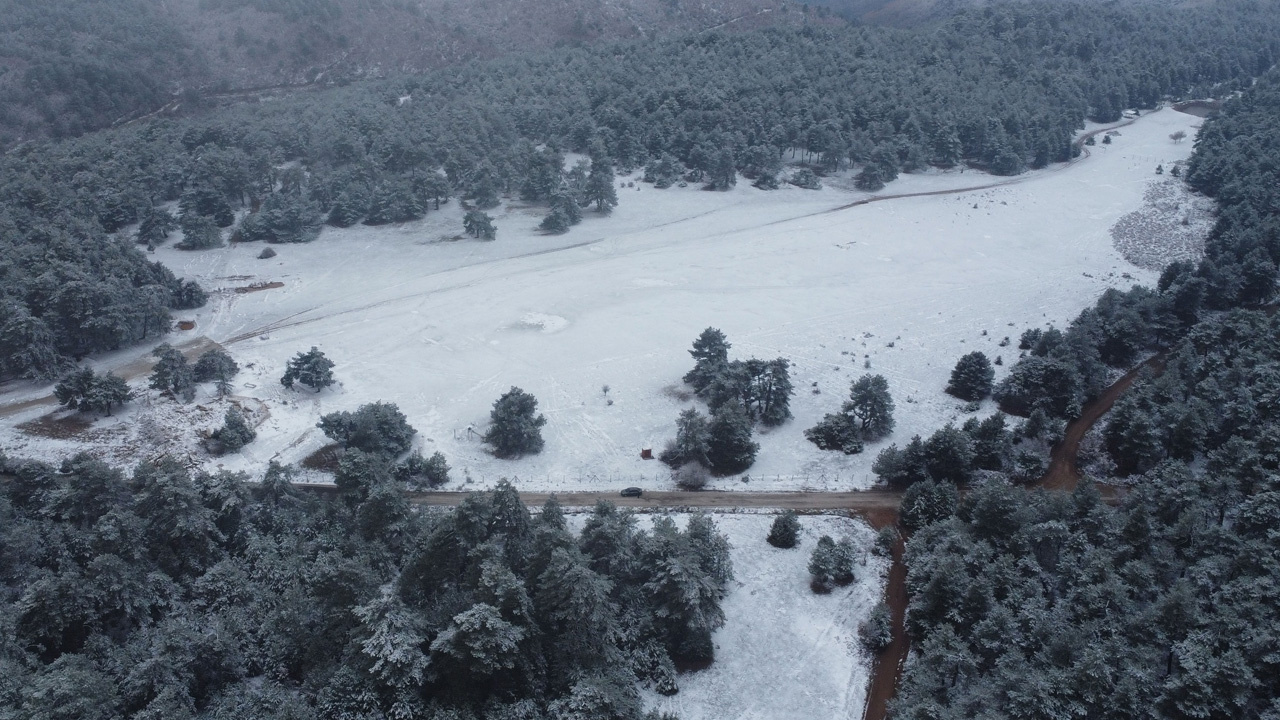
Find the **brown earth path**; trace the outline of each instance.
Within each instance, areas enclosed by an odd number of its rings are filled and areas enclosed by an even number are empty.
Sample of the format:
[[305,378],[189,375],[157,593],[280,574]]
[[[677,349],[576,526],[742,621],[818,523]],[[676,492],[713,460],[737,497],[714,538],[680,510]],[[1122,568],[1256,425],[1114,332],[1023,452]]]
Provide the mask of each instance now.
[[1158,374],[1163,368],[1165,354],[1161,352],[1135,367],[1111,385],[1097,398],[1082,408],[1081,415],[1066,426],[1063,439],[1052,450],[1047,471],[1035,485],[1046,490],[1060,490],[1070,492],[1075,489],[1081,477],[1077,464],[1081,441],[1101,417],[1111,409],[1120,396],[1130,388],[1148,368]]
[[[135,379],[151,372],[157,360],[149,354],[115,367],[99,367],[98,371],[109,371],[127,381]],[[7,403],[0,402],[0,417],[10,417],[34,408],[59,405],[53,394],[41,396]],[[174,346],[190,360],[208,350],[221,347],[220,344],[207,337],[201,336]]]

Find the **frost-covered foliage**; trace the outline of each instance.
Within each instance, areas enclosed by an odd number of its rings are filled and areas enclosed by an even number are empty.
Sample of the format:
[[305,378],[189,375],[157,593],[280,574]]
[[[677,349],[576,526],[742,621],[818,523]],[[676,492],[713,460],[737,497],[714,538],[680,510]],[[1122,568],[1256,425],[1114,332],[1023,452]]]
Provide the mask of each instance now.
[[851,384],[849,399],[844,402],[839,412],[827,414],[817,425],[805,431],[805,437],[823,450],[838,450],[848,455],[862,452],[865,442],[881,439],[892,431],[895,423],[893,416],[894,404],[888,388],[888,382],[883,376],[866,374]]
[[[1272,297],[1276,286],[1273,206],[1280,194],[1275,159],[1280,156],[1280,81],[1273,73],[1205,125],[1190,167],[1198,189],[1218,195],[1221,217],[1199,266],[1175,262],[1163,273],[1157,290],[1106,295],[1067,330],[1024,333],[1023,346],[1033,354],[1018,366],[1044,367],[1047,358],[1078,374],[1080,395],[1087,398],[1091,365],[1128,356],[1149,343],[1167,349],[1167,360],[1141,379],[1113,408],[1102,435],[1116,475],[1127,476],[1128,493],[1112,508],[1086,480],[1072,493],[1027,493],[997,477],[970,489],[958,504],[949,486],[931,481],[912,485],[903,501],[903,520],[917,529],[907,548],[912,653],[893,712],[900,717],[1057,716],[1187,718],[1271,717],[1280,705],[1280,675],[1275,671],[1280,632],[1280,563],[1276,562],[1277,520],[1280,516],[1280,420],[1276,400],[1280,379],[1280,321],[1268,312],[1240,308]],[[1035,408],[1024,435],[1062,410],[1063,386],[1027,381],[1041,373],[1025,371],[1009,386],[1021,406]]]
[[377,473],[363,500],[298,493],[289,483],[290,471],[272,463],[259,485],[238,474],[194,474],[174,461],[140,465],[130,476],[81,454],[58,467],[0,458],[13,477],[0,485],[0,545],[6,549],[0,588],[5,620],[0,648],[0,714],[28,718],[101,718],[229,716],[296,718],[386,717],[609,718],[641,720],[637,683],[675,693],[674,660],[710,661],[712,632],[725,621],[719,605],[732,578],[727,542],[707,517],[694,516],[683,529],[660,517],[649,532],[639,531],[632,515],[602,503],[578,536],[570,533],[554,501],[533,517],[506,482],[446,513],[412,513],[388,472]]

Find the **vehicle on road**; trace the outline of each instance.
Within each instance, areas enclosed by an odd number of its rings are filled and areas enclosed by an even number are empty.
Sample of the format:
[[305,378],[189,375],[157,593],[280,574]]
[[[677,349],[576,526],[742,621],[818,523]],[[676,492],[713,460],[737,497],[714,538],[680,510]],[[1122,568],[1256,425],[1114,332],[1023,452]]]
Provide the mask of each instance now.
[[641,497],[643,493],[642,489],[638,487],[629,487],[622,490],[620,494],[623,497]]

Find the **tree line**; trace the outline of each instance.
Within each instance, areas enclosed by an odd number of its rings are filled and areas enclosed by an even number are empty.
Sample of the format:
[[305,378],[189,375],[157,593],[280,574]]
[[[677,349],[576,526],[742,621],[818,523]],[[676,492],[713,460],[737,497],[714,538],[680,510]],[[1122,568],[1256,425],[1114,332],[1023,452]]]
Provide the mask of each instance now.
[[1021,339],[1028,353],[996,394],[1043,418],[1069,417],[1090,394],[1091,368],[1164,350],[1164,367],[1151,370],[1118,402],[1101,430],[1105,460],[1091,466],[1105,479],[1126,484],[1128,492],[1110,508],[1088,478],[1071,494],[1022,491],[998,476],[970,488],[963,498],[946,478],[925,477],[908,487],[901,520],[914,534],[908,544],[909,629],[914,652],[890,715],[897,718],[1008,717],[1187,718],[1274,717],[1280,709],[1280,669],[1273,649],[1280,643],[1280,568],[1276,531],[1280,510],[1280,425],[1274,388],[1280,387],[1280,322],[1272,311],[1280,252],[1274,208],[1280,192],[1280,78],[1273,71],[1204,124],[1186,175],[1191,186],[1217,199],[1220,213],[1200,263],[1176,263],[1165,271],[1156,290],[1111,291],[1063,331],[1030,332]]
[[[291,469],[272,463],[257,484],[242,474],[193,472],[170,460],[142,463],[129,474],[80,454],[56,466],[0,456],[0,668],[0,714],[28,718],[374,718],[658,718],[641,712],[637,682],[667,694],[677,693],[676,663],[712,660],[711,633],[725,621],[720,605],[733,574],[726,541],[707,516],[692,516],[683,528],[663,515],[642,531],[633,515],[602,502],[575,533],[554,500],[532,515],[505,480],[490,492],[471,494],[458,509],[436,513],[412,512],[390,474],[376,467],[368,483],[327,497],[294,489]],[[325,417],[326,432],[352,431],[354,417]]]

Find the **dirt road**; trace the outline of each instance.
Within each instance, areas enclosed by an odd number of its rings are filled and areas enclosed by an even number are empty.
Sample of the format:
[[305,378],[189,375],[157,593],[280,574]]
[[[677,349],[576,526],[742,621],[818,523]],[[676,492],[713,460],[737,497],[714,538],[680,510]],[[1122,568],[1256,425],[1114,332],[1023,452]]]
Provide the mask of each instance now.
[[1163,367],[1166,354],[1160,353],[1135,367],[1110,386],[1096,399],[1083,408],[1079,417],[1067,425],[1062,441],[1053,448],[1048,469],[1036,485],[1047,490],[1061,490],[1069,492],[1075,490],[1081,476],[1077,466],[1077,462],[1081,441],[1103,415],[1109,411],[1122,394],[1134,384],[1145,370],[1151,369],[1158,373]]
[[[111,372],[127,381],[133,380],[151,372],[157,359],[148,354],[142,357],[116,367],[98,368]],[[0,403],[0,417],[10,417],[30,409],[40,407],[52,407],[59,404],[53,394],[39,397],[8,403]],[[193,360],[208,350],[221,347],[218,343],[207,337],[201,336],[174,346],[189,359]]]
[[[584,492],[580,491],[557,493],[520,492],[521,499],[531,507],[541,507],[553,494],[561,505],[573,507],[591,507],[602,499],[621,507],[658,509],[711,508],[741,508],[790,509],[799,512],[846,511],[862,514],[895,514],[902,497],[900,492],[884,489],[873,489],[865,491],[835,492],[751,492],[727,491],[650,491],[639,497],[622,497],[616,492]],[[407,494],[413,504],[431,506],[456,506],[468,495],[463,492],[417,492]]]

